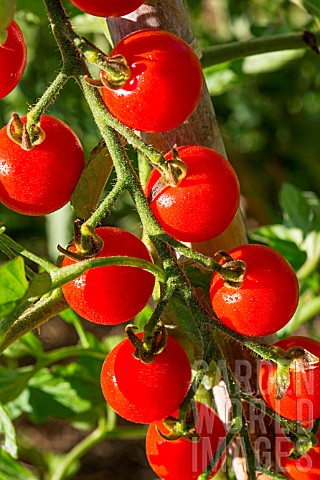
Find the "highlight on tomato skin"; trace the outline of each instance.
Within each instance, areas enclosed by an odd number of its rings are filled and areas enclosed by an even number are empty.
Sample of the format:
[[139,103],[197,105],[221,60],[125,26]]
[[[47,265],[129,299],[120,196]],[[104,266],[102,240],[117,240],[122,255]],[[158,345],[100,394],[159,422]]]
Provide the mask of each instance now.
[[[212,408],[202,403],[196,402],[198,418],[196,425],[196,431],[200,436],[200,441],[198,442],[181,438],[177,440],[167,440],[160,435],[159,430],[163,435],[168,435],[169,431],[165,426],[162,421],[155,422],[150,425],[147,433],[146,442],[146,453],[151,467],[158,476],[164,480],[197,480],[199,475],[206,469],[215,452],[224,439],[226,434],[224,426],[218,416]],[[209,478],[211,478],[221,469],[226,457],[226,451],[219,460],[217,465],[211,473]],[[173,416],[177,417],[177,411]]]
[[121,40],[110,53],[110,57],[117,55],[123,55],[126,60],[131,71],[131,77],[121,88],[113,89],[106,87],[102,88],[102,97],[109,111],[121,122],[133,129],[146,132],[160,132],[170,130],[183,123],[194,111],[200,99],[203,85],[203,76],[200,61],[190,46],[179,37],[169,32],[157,29],[146,29],[131,33]]
[[118,17],[129,14],[134,11],[144,3],[144,0],[82,0],[69,0],[81,10],[92,15],[96,16],[109,18],[112,17]]
[[[3,127],[0,131],[0,201],[11,210],[25,215],[36,216],[44,215],[58,210],[68,202],[84,168],[84,152],[79,139],[70,127],[59,119],[46,115],[41,115],[40,127],[45,133],[45,138],[42,143],[27,151],[22,149],[20,145],[13,142],[7,134],[7,128]],[[26,123],[26,117],[21,117],[22,122]]]
[[23,75],[25,69],[27,57],[27,50],[25,40],[22,31],[16,22],[13,19],[10,24],[9,23],[7,38],[4,44],[0,46],[0,100],[6,96],[17,86]]
[[[236,214],[240,199],[240,189],[238,179],[233,168],[226,158],[210,148],[199,146],[192,145],[188,146],[181,146],[177,148],[181,160],[186,164],[188,169],[185,177],[177,187],[167,186],[156,195],[150,202],[150,206],[155,216],[165,231],[178,240],[188,242],[201,242],[209,240],[221,234],[232,222]],[[145,189],[147,198],[161,175],[155,168],[149,176]],[[171,150],[164,156],[168,160],[172,158]]]
[[219,273],[214,273],[211,280],[210,289],[210,296],[212,308],[222,323],[239,334],[250,336],[265,336],[276,332],[287,324],[293,315],[297,307],[299,299],[299,287],[296,275],[288,261],[279,253],[273,249],[263,245],[247,244],[232,249],[229,253],[234,260],[243,260],[246,264],[246,271],[241,287],[233,287],[226,284]]
[[[259,368],[259,387],[262,395],[266,403],[277,413],[290,420],[297,421],[310,421],[320,417],[320,364],[316,364],[315,368],[297,369],[290,369],[290,382],[289,387],[285,394],[280,400],[276,400],[277,395],[276,390],[276,369],[275,365],[265,361],[261,361]],[[285,350],[297,346],[301,347],[320,359],[320,342],[311,338],[299,336],[292,336],[275,343],[275,345]]]
[[[108,325],[116,325],[131,319],[145,307],[152,293],[155,281],[154,275],[139,268],[127,266],[105,266],[88,270],[78,278],[66,284],[62,288],[65,297],[69,305],[82,317],[94,323]],[[101,238],[104,244],[102,251],[95,257],[122,256],[133,257],[152,262],[152,258],[146,246],[139,238],[127,231],[114,227],[99,227],[94,230]],[[75,260],[65,257],[63,266],[74,264]],[[70,251],[76,251],[76,246],[71,246]]]
[[317,434],[318,443],[299,459],[296,460],[289,458],[289,454],[294,444],[285,436],[282,430],[277,434],[276,439],[275,448],[277,464],[285,475],[292,480],[319,480],[320,476],[320,433]]
[[[107,402],[120,416],[132,422],[141,423],[150,423],[171,415],[182,403],[188,391],[191,380],[191,369],[189,360],[184,350],[173,337],[168,336],[165,350],[157,355],[152,363],[146,364],[132,356],[135,349],[127,338],[122,341],[107,355],[101,371],[101,388]],[[142,333],[136,335],[141,339]]]

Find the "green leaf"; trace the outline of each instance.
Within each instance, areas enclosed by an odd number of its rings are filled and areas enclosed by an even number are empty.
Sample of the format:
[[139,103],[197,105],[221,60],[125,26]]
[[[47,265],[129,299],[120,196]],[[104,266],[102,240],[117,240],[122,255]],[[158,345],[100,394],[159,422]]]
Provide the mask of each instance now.
[[28,282],[25,275],[24,262],[22,257],[19,256],[3,264],[0,268],[0,319],[12,312],[25,295],[28,288]]
[[0,480],[39,480],[39,477],[37,477],[33,474],[4,450],[0,450]]
[[35,297],[39,297],[49,292],[52,288],[52,281],[49,273],[47,272],[43,272],[33,277],[28,292],[28,298]]
[[312,224],[313,217],[312,210],[305,197],[300,190],[292,185],[288,184],[284,184],[281,189],[279,196],[280,205],[283,211],[284,219],[286,226],[300,229],[305,235],[309,232]]
[[17,458],[17,445],[15,428],[14,427],[6,409],[0,403],[0,433],[2,437],[1,442],[1,448],[10,454],[13,458]]
[[36,357],[43,352],[42,342],[38,338],[34,333],[29,332],[19,339],[6,349],[3,355],[6,357],[13,359],[18,359],[28,355]]
[[0,401],[3,405],[17,398],[21,393],[27,386],[30,379],[35,373],[34,367],[26,367],[18,369],[12,370],[6,368],[0,365]]
[[76,414],[87,410],[91,408],[91,404],[89,400],[80,397],[77,392],[72,386],[70,381],[59,376],[53,375],[48,369],[43,368],[31,379],[28,386],[29,394],[29,401],[30,411],[28,414],[29,418],[35,423],[42,423],[48,421],[49,417],[64,418],[70,419]]
[[251,240],[264,243],[273,248],[283,255],[289,262],[296,271],[303,265],[307,258],[307,254],[298,247],[302,241],[302,235],[300,230],[294,229],[290,229],[282,225],[271,225],[267,226],[264,226],[254,231],[249,232],[249,236]]
[[[165,322],[167,326],[169,326],[169,331],[171,335],[180,340],[187,352],[191,361],[198,358],[202,357],[203,351],[203,343],[199,329],[188,307],[183,300],[178,294],[174,294],[165,310]],[[176,325],[179,329],[170,329],[172,325]]]
[[101,141],[90,154],[88,163],[83,171],[79,181],[71,197],[71,203],[75,213],[79,217],[83,219],[87,219],[97,207],[99,200],[111,172],[113,165],[110,155],[103,141]]
[[200,269],[196,267],[192,266],[186,266],[184,269],[191,283],[194,287],[202,288],[204,291],[208,296],[209,298],[209,294],[210,284],[212,276],[212,272],[204,272]]

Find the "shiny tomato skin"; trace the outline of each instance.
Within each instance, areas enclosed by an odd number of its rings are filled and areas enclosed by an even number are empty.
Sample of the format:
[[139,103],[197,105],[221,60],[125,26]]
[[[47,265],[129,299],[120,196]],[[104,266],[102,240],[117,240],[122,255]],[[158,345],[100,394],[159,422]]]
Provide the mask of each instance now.
[[[122,417],[132,422],[141,423],[149,423],[163,418],[172,414],[182,403],[188,391],[190,385],[191,371],[189,360],[184,350],[174,338],[168,336],[167,345],[164,351],[156,356],[152,363],[146,364],[133,357],[134,348],[128,339],[124,339],[108,354],[103,365],[101,373],[101,387],[106,400],[113,409]],[[137,335],[142,339],[142,332]]]
[[[182,438],[177,440],[171,441],[166,440],[159,434],[157,429],[166,436],[170,431],[164,426],[163,421],[154,422],[150,425],[147,433],[146,442],[146,451],[149,462],[155,473],[163,480],[197,480],[198,476],[206,469],[209,462],[226,435],[225,429],[221,421],[213,409],[202,403],[196,402],[198,417],[196,425],[196,431],[201,437],[200,442],[193,442]],[[219,471],[225,459],[226,454],[223,454],[217,465],[210,475],[210,479]]]
[[[315,368],[302,371],[295,371],[291,369],[290,374],[290,384],[288,389],[283,398],[276,400],[276,388],[275,379],[276,369],[273,364],[266,362],[261,362],[259,370],[259,387],[262,395],[267,404],[276,412],[291,420],[305,421],[309,421],[320,417],[320,363],[316,364]],[[320,342],[310,338],[299,336],[291,336],[280,341],[274,344],[286,350],[294,346],[300,346],[316,356],[320,358]]]
[[126,59],[131,70],[131,77],[121,89],[102,88],[103,99],[110,112],[124,124],[136,130],[150,132],[159,132],[173,129],[185,121],[195,109],[201,95],[203,84],[203,77],[200,62],[191,47],[174,34],[162,30],[148,29],[134,32],[122,39],[115,47],[110,55],[122,54]]
[[221,322],[233,330],[243,335],[252,336],[263,336],[271,334],[279,330],[290,320],[296,309],[299,298],[299,288],[297,278],[291,266],[281,254],[269,247],[261,245],[250,244],[237,247],[229,252],[234,260],[243,260],[246,264],[246,270],[242,286],[238,288],[229,286],[224,283],[220,274],[214,273],[210,284],[210,296],[213,309]]
[[[203,242],[219,235],[227,228],[232,221],[237,211],[240,198],[240,191],[238,179],[230,163],[221,155],[210,148],[199,146],[182,146],[177,149],[181,159],[188,167],[187,175],[177,187],[166,186],[151,202],[150,206],[155,216],[165,231],[178,240],[188,242]],[[146,184],[145,192],[147,197],[161,175],[155,168],[151,173]],[[172,158],[172,151],[165,155],[166,159]]]
[[14,89],[20,80],[24,72],[26,64],[27,52],[25,41],[21,29],[14,20],[10,22],[7,32],[8,32],[6,41],[0,48],[0,99],[4,98],[7,95]]
[[[62,287],[64,295],[68,303],[79,315],[93,323],[111,325],[120,324],[132,318],[144,308],[152,293],[155,281],[154,277],[151,273],[136,267],[124,266],[105,266],[88,270],[77,279],[66,284]],[[122,256],[130,256],[152,262],[152,258],[143,242],[139,238],[124,230],[113,227],[100,227],[94,230],[102,239],[104,243],[103,250],[95,257]],[[74,264],[75,260],[65,257],[63,266]],[[70,250],[75,251],[74,245]]]
[[[5,127],[0,130],[0,201],[10,209],[22,214],[34,216],[40,216],[58,210],[68,202],[81,174],[84,167],[84,153],[79,139],[69,126],[54,117],[43,115],[41,119],[41,127],[44,131],[46,136],[43,142],[27,152],[9,138]],[[26,122],[26,117],[22,117],[21,121]]]
[[81,10],[92,15],[106,18],[123,16],[136,10],[140,6],[144,3],[144,0],[82,0],[69,0]]
[[320,476],[320,434],[317,434],[318,444],[309,450],[309,452],[297,460],[292,459],[288,456],[293,446],[292,442],[281,432],[276,436],[276,459],[279,466],[285,475],[292,480],[319,480]]

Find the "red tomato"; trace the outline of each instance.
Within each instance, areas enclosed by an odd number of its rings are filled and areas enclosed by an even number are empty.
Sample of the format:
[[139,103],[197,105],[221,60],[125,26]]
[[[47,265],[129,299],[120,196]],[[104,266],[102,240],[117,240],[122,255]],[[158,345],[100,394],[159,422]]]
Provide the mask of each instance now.
[[[62,287],[65,298],[71,307],[81,316],[93,323],[114,325],[127,321],[140,312],[146,305],[152,293],[155,281],[153,274],[139,268],[127,266],[106,266],[88,270],[78,278]],[[111,227],[101,227],[94,230],[102,238],[104,245],[102,250],[96,257],[123,256],[130,256],[152,262],[152,258],[143,242],[132,234],[122,229]],[[65,257],[63,266],[74,264],[75,260]],[[70,250],[75,251],[74,245]]]
[[71,2],[81,10],[92,15],[102,17],[117,17],[125,15],[134,11],[140,6],[144,3],[144,0],[84,0],[71,0]]
[[[290,370],[290,384],[288,389],[283,398],[276,400],[276,384],[275,379],[276,369],[276,365],[266,362],[261,362],[259,373],[259,385],[261,393],[265,401],[274,411],[291,420],[305,421],[309,421],[320,417],[320,363],[316,364],[314,369],[298,370]],[[286,350],[294,346],[300,346],[316,356],[320,358],[320,342],[307,337],[295,336],[291,336],[280,341],[274,344]]]
[[317,435],[318,443],[315,447],[311,448],[308,453],[304,455],[298,460],[290,459],[288,456],[293,446],[289,439],[281,432],[276,436],[276,456],[277,462],[284,474],[289,478],[293,480],[319,480],[320,476],[320,434]]
[[[206,469],[217,449],[225,437],[225,429],[221,421],[213,409],[202,403],[197,403],[197,407],[198,419],[196,425],[196,431],[201,437],[200,442],[193,442],[182,438],[177,440],[171,441],[165,439],[159,434],[157,428],[163,434],[168,435],[169,431],[164,425],[162,420],[151,424],[147,432],[146,445],[146,451],[149,462],[155,473],[163,480],[197,480],[198,476]],[[210,479],[219,471],[225,459],[225,454],[224,454],[210,475]]]
[[291,266],[283,256],[269,247],[251,244],[237,247],[229,252],[234,260],[243,260],[246,264],[246,271],[242,285],[239,289],[225,284],[220,274],[213,274],[210,287],[210,296],[213,309],[219,318],[226,326],[243,335],[254,336],[264,336],[275,332],[282,328],[289,321],[296,309],[299,297],[299,290],[297,278]]
[[26,60],[27,52],[24,37],[20,28],[15,21],[12,21],[8,28],[8,35],[6,41],[3,45],[0,45],[0,99],[3,98],[11,92],[17,85],[23,75],[26,64]]
[[122,39],[111,52],[110,56],[121,54],[125,57],[131,70],[131,77],[122,88],[116,89],[102,88],[103,99],[110,112],[123,123],[131,128],[142,131],[157,132],[173,129],[185,121],[194,110],[200,98],[203,84],[203,79],[200,61],[190,46],[177,36],[163,30],[149,29],[134,32]]
[[[154,214],[165,231],[172,236],[181,241],[192,242],[200,242],[208,240],[222,233],[232,221],[238,208],[240,196],[239,183],[233,168],[225,158],[211,149],[200,146],[184,146],[177,149],[181,159],[188,167],[187,175],[177,187],[166,187],[151,201],[150,206]],[[146,197],[150,194],[152,188],[160,177],[160,173],[155,169],[151,173],[146,185]],[[172,151],[166,155],[167,160],[172,158]]]
[[[190,384],[191,370],[188,358],[184,350],[174,338],[168,336],[166,349],[156,356],[152,363],[146,364],[133,357],[134,349],[129,340],[125,339],[121,342],[108,354],[103,365],[101,373],[101,387],[106,400],[119,415],[132,422],[147,423],[167,417],[178,408],[183,401],[188,391]],[[142,332],[137,335],[142,339]]]
[[[46,136],[43,142],[29,151],[25,151],[8,137],[6,127],[0,130],[0,201],[10,209],[26,215],[44,215],[59,209],[68,202],[84,167],[84,154],[80,141],[73,131],[63,122],[53,117],[42,115],[41,120],[41,127],[44,131]],[[20,119],[25,123],[26,117]]]

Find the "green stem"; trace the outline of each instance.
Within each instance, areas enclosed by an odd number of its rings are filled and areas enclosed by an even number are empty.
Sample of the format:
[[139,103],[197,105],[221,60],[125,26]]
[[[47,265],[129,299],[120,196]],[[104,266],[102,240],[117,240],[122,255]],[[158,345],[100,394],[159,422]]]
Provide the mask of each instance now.
[[[99,420],[97,428],[88,436],[80,442],[65,456],[59,464],[52,477],[51,480],[63,480],[67,478],[68,472],[73,464],[87,453],[92,448],[103,440],[122,439],[144,439],[147,431],[143,428],[120,428],[110,431],[105,418]],[[114,428],[113,424],[111,428]]]
[[56,270],[60,270],[55,265],[48,261],[29,251],[6,235],[2,233],[0,236],[0,248],[2,251],[2,247],[8,247],[12,250],[18,253],[22,256],[32,261],[43,268],[45,270],[49,272],[55,271]]
[[163,312],[174,292],[176,287],[175,282],[173,282],[169,278],[166,283],[165,290],[163,294],[159,300],[155,309],[151,317],[147,323],[144,328],[144,338],[149,337],[147,336],[152,336],[153,331],[157,324]]
[[108,257],[100,257],[87,259],[51,272],[51,277],[52,283],[50,288],[53,289],[57,288],[77,278],[90,269],[105,266],[121,266],[141,268],[155,275],[160,282],[165,283],[166,281],[166,276],[162,269],[156,265],[148,261],[133,257],[115,256]]
[[78,315],[70,308],[60,313],[60,317],[64,320],[73,325],[78,335],[81,346],[86,349],[90,347],[90,344],[88,338],[87,333],[84,327],[83,323]]
[[[311,48],[304,39],[304,33],[299,32],[266,37],[256,38],[245,41],[237,42],[232,42],[225,44],[216,45],[203,50],[203,55],[201,61],[203,68],[207,68],[214,65],[220,64],[225,62],[232,61],[254,55],[285,50]],[[320,31],[313,33],[317,42],[320,42]]]
[[66,73],[60,72],[31,110],[27,113],[27,130],[32,138],[33,132],[32,126],[40,121],[41,116],[47,108],[50,103],[54,102],[58,94],[70,77]]
[[[3,242],[1,242],[1,235],[0,238],[0,250],[11,260],[17,257],[16,253],[15,253]],[[25,264],[24,267],[27,278],[32,279],[36,274],[29,266]]]
[[117,182],[107,196],[101,203],[95,211],[82,225],[81,229],[82,233],[87,229],[91,229],[95,228],[98,223],[103,219],[117,200],[126,190],[126,186],[124,182],[118,181]]
[[34,305],[22,312],[20,316],[12,323],[8,323],[7,319],[3,319],[0,324],[0,354],[10,345],[20,338],[25,334],[41,325],[60,312],[69,307],[60,289],[56,289],[48,298],[47,296],[41,299]]
[[227,433],[226,438],[225,436],[223,440],[219,445],[219,446],[204,472],[199,476],[197,480],[208,480],[212,471],[217,465],[220,459],[224,453],[225,453],[228,446],[238,432],[237,430],[231,430],[231,431]]
[[256,465],[256,470],[272,478],[278,479],[279,480],[283,480],[283,479],[287,480],[288,477],[282,474],[276,472],[272,470],[261,465]]

